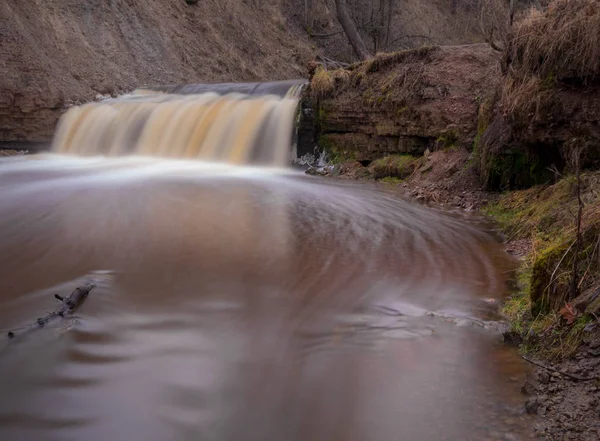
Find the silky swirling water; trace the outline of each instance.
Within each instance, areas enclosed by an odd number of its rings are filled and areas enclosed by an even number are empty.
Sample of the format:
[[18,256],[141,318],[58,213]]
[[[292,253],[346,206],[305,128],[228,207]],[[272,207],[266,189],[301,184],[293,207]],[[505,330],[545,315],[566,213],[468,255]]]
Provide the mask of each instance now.
[[75,315],[0,344],[0,440],[182,440],[315,441],[462,440],[525,439],[527,420],[521,413],[520,385],[527,371],[516,354],[500,344],[497,335],[479,325],[495,317],[489,299],[502,300],[512,265],[489,228],[479,220],[412,203],[373,185],[306,177],[294,171],[187,161],[169,161],[139,157],[106,159],[44,155],[0,160],[0,328],[6,331],[28,325],[56,306],[52,293],[66,294],[90,278],[98,285]]

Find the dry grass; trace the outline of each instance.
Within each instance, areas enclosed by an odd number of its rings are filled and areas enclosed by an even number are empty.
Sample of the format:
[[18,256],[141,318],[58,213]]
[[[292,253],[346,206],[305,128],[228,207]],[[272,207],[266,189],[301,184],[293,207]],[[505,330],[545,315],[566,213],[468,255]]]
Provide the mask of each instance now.
[[330,98],[349,84],[354,87],[359,87],[363,79],[369,75],[396,68],[395,73],[382,77],[380,88],[376,90],[369,90],[364,93],[365,105],[381,104],[385,102],[394,102],[396,107],[403,104],[406,100],[418,93],[424,64],[415,63],[424,59],[439,47],[423,47],[418,49],[406,50],[393,53],[380,53],[371,59],[364,62],[356,63],[347,67],[333,70],[327,70],[322,66],[317,67],[310,83],[313,96],[318,99]]
[[523,75],[536,75],[545,80],[553,78],[560,80],[567,79],[576,79],[584,82],[595,78],[600,72],[600,0],[554,0],[544,12],[534,9],[520,22],[516,26],[508,49],[513,68]]
[[322,98],[329,96],[333,93],[335,86],[335,81],[332,75],[322,67],[318,67],[310,83],[311,90],[317,97]]
[[501,99],[502,109],[504,114],[510,116],[513,121],[528,121],[544,107],[547,100],[551,94],[543,89],[541,80],[536,76],[532,76],[521,79],[517,79],[509,76],[506,80],[501,95]]
[[310,83],[311,91],[317,98],[322,99],[332,96],[336,89],[336,88],[349,82],[351,75],[348,71],[342,68],[331,71],[327,71],[320,65],[316,70],[314,75]]
[[358,70],[367,73],[371,73],[380,71],[390,66],[393,66],[408,61],[420,60],[439,48],[438,46],[424,46],[420,48],[400,51],[392,53],[379,53],[371,59],[359,64]]
[[553,0],[545,11],[531,8],[523,19],[516,24],[507,47],[505,56],[509,66],[509,72],[506,78],[500,101],[503,114],[509,118],[514,128],[518,130],[529,126],[531,120],[553,111],[553,90],[559,81],[579,85],[594,80],[600,73],[600,0]]

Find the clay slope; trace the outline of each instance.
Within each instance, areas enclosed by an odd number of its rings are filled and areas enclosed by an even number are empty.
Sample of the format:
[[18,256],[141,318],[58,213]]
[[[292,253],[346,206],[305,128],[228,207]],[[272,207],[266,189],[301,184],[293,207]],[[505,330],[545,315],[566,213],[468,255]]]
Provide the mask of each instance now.
[[46,141],[50,139],[57,120],[66,106],[93,98],[96,94],[116,94],[146,84],[163,84],[189,82],[248,81],[299,78],[306,76],[304,68],[312,53],[302,34],[295,34],[294,27],[287,24],[278,2],[227,0],[203,0],[194,5],[187,5],[185,0],[3,0],[0,4],[0,141]]

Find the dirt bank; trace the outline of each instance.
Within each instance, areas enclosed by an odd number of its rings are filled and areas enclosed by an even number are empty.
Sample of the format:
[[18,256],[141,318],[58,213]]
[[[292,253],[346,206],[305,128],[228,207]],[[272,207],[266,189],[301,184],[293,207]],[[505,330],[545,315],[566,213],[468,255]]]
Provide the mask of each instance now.
[[188,6],[184,0],[163,1],[157,0],[118,0],[110,2],[64,0],[7,0],[0,3],[0,66],[2,78],[0,85],[0,141],[46,141],[51,137],[57,120],[66,106],[93,99],[97,94],[115,95],[145,84],[161,84],[195,82],[247,81],[301,78],[306,76],[305,65],[313,55],[305,33],[286,20],[286,3],[204,0]]
[[427,151],[423,156],[416,157],[409,155],[389,155],[371,162],[366,166],[357,161],[347,161],[326,167],[313,167],[306,173],[333,176],[345,179],[374,180],[402,188],[405,193],[419,202],[446,205],[469,210],[480,209],[491,200],[495,200],[498,195],[484,191],[479,181],[476,171],[472,165],[472,154],[464,148],[454,147],[448,149],[431,152]]
[[596,326],[586,334],[586,342],[572,358],[558,363],[543,363],[544,367],[538,367],[532,378],[523,385],[522,392],[528,397],[525,407],[525,411],[539,416],[535,429],[538,439],[549,441],[589,441],[600,440],[600,417],[599,413],[600,389],[600,326]]
[[498,57],[488,45],[473,45],[446,47],[429,47],[390,54],[382,54],[367,62],[328,72],[319,68],[310,82],[317,111],[320,134],[318,142],[334,159],[345,160],[371,161],[388,154],[422,154],[427,148],[431,151],[455,146],[470,149],[477,135],[477,123],[481,105],[494,95],[500,76]]

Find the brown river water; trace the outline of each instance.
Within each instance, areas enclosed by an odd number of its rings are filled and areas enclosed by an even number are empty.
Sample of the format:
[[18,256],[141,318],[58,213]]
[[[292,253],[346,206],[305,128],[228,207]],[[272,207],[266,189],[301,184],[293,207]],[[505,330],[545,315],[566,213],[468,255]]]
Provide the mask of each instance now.
[[529,440],[520,387],[528,370],[516,353],[503,345],[493,323],[495,304],[508,294],[507,281],[513,265],[487,223],[477,216],[418,205],[375,185],[310,177],[293,170],[143,158],[72,157],[48,155],[0,159],[0,324],[3,334],[27,326],[58,305],[52,294],[66,295],[91,278],[97,286],[74,315],[11,339],[0,336],[0,441],[125,441],[356,441]]

